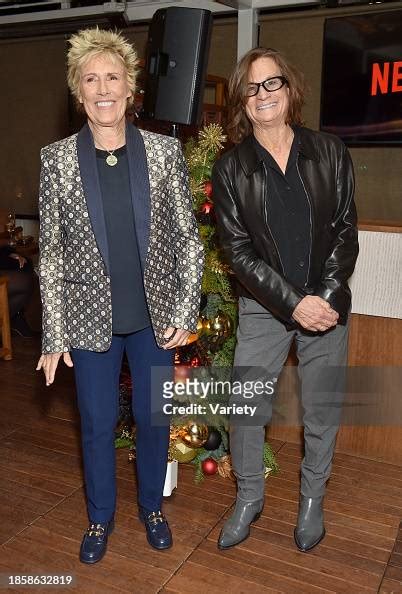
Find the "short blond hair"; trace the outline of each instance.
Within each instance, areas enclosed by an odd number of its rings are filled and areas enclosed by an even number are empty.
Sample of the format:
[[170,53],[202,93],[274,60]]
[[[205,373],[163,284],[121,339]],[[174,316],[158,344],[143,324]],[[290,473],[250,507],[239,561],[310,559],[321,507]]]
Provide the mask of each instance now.
[[127,105],[131,105],[133,102],[136,84],[138,58],[137,53],[132,44],[125,39],[120,32],[104,30],[97,27],[82,30],[72,36],[69,40],[70,48],[67,55],[67,81],[70,91],[75,99],[77,106],[79,106],[80,93],[79,91],[81,72],[82,66],[92,57],[105,54],[120,61],[124,67],[126,73],[128,85],[132,92],[132,96],[127,99]]

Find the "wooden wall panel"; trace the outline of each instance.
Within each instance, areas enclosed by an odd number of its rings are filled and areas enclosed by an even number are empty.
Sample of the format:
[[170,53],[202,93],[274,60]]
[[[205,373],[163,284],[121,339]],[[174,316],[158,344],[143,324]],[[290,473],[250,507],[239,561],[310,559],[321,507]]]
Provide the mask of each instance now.
[[[396,391],[395,380],[397,374],[393,375],[390,371],[383,373],[383,381],[381,387],[381,395],[382,403],[381,412],[383,419],[390,419],[390,424],[383,425],[381,418],[376,425],[363,425],[355,411],[355,424],[343,425],[340,430],[337,441],[337,451],[363,457],[390,462],[402,466],[402,400],[395,397]],[[381,368],[397,367],[400,369],[402,365],[402,320],[352,314],[349,345],[349,366],[376,367],[380,372]],[[302,444],[302,430],[300,426],[294,425],[286,426],[274,420],[272,425],[268,432],[270,438]],[[292,406],[297,408],[296,398],[292,397]],[[353,422],[353,418],[349,414],[347,422]],[[289,364],[295,364],[295,360],[291,358]]]
[[[338,436],[337,445],[337,450],[402,465],[402,399],[396,397],[395,376],[389,373],[384,373],[384,384],[381,390],[383,417],[391,420],[392,424],[383,426],[380,418],[378,426],[363,426],[359,424],[342,427]],[[350,366],[381,367],[402,367],[402,320],[352,314],[349,348],[349,362]]]
[[[0,161],[2,165],[2,174],[0,180],[0,209],[12,209],[27,214],[37,213],[37,206],[39,171],[39,148],[66,135],[68,130],[68,99],[65,72],[65,40],[60,38],[33,39],[20,41],[1,42],[0,47],[0,70],[2,74],[2,88],[0,96],[1,121],[0,126]],[[22,193],[22,198],[16,201],[17,193]]]

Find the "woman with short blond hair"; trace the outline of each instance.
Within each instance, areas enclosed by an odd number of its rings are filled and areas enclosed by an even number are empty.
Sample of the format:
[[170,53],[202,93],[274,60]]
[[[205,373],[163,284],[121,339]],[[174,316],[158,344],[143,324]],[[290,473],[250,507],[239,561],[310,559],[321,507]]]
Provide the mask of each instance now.
[[119,376],[124,351],[129,362],[133,381],[133,412],[136,423],[136,455],[139,516],[145,525],[148,544],[157,549],[166,549],[172,545],[171,531],[161,510],[169,441],[169,425],[155,426],[150,414],[161,408],[161,391],[156,380],[151,386],[152,367],[167,367],[171,377],[174,348],[184,345],[190,332],[195,331],[199,305],[203,255],[193,211],[187,171],[179,142],[171,138],[138,129],[125,121],[126,107],[132,103],[137,69],[136,51],[119,33],[89,28],[71,37],[68,58],[68,84],[77,103],[86,113],[87,123],[78,133],[42,149],[40,200],[40,276],[43,307],[43,346],[37,369],[43,369],[47,385],[53,383],[59,359],[74,367],[81,420],[84,466],[89,524],[81,545],[80,558],[83,563],[95,563],[105,555],[109,533],[113,530],[116,499],[114,433],[118,416]]

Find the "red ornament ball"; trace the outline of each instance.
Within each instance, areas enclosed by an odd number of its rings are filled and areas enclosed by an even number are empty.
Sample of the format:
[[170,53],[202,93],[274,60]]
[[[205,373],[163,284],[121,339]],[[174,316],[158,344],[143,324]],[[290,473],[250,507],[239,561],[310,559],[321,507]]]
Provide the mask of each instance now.
[[208,458],[203,461],[202,461],[201,465],[203,473],[207,475],[213,475],[217,472],[218,468],[218,464],[215,459],[209,458]]
[[208,200],[202,204],[200,208],[200,212],[207,215],[210,214],[211,211],[213,207],[213,203]]
[[190,366],[194,368],[200,367],[202,362],[201,361],[200,356],[199,358],[196,354],[191,360],[190,362]]
[[207,197],[210,198],[212,197],[213,190],[211,181],[206,181],[204,185],[204,192]]

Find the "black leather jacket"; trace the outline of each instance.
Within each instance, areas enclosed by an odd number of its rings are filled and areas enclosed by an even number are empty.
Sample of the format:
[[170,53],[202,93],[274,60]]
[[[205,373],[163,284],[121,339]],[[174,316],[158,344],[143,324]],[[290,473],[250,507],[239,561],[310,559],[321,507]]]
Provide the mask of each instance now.
[[292,317],[295,307],[306,294],[318,295],[327,301],[339,314],[339,323],[345,323],[351,302],[351,293],[347,282],[353,271],[358,253],[353,167],[350,156],[344,144],[337,137],[303,128],[298,128],[300,142],[297,164],[299,173],[311,206],[312,223],[311,248],[307,286],[303,289],[296,288],[285,279],[278,252],[270,229],[266,206],[269,195],[264,164],[255,149],[252,138],[248,137],[222,156],[214,165],[212,178],[214,203],[222,249],[226,259],[240,284],[239,294],[254,298],[281,320],[288,324],[294,324]]

